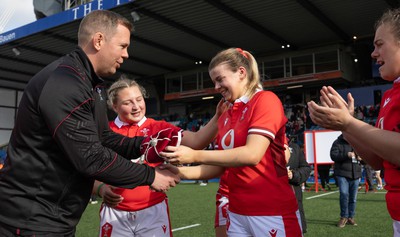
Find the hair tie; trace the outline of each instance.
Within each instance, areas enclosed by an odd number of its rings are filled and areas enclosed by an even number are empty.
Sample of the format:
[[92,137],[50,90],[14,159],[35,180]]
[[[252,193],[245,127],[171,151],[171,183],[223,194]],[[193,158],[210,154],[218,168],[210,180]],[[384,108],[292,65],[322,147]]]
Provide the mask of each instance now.
[[237,51],[241,54],[247,59],[248,59],[248,55],[246,55],[244,51],[240,48],[236,48]]

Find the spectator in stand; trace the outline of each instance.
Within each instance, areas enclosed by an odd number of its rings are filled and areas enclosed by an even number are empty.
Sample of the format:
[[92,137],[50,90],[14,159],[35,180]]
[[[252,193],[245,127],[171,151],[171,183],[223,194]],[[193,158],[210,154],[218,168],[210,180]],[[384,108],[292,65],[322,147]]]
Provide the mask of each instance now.
[[375,115],[375,109],[374,105],[371,105],[369,108],[368,112],[368,116],[369,118],[373,118]]
[[203,127],[205,126],[203,121],[200,117],[197,121],[196,127],[196,131],[198,131]]
[[368,107],[364,105],[362,106],[362,110],[364,117],[364,118],[368,117]]
[[361,107],[357,107],[355,111],[356,117],[356,118],[360,120],[364,120],[364,115],[361,109],[359,108]]
[[[103,198],[103,203],[100,213],[100,237],[107,236],[172,236],[170,225],[167,197],[165,193],[161,192],[154,192],[145,186],[140,186],[133,189],[116,188],[97,181],[93,187],[93,191]],[[109,123],[110,126],[113,131],[128,137],[141,136],[149,136],[163,129],[170,128],[176,131],[181,131],[181,129],[165,121],[158,121],[146,117],[146,108],[145,99],[147,95],[145,88],[139,85],[136,81],[127,79],[120,79],[112,84],[108,91],[109,105],[117,114],[115,120]],[[217,132],[217,122],[219,115],[223,112],[225,105],[222,100],[217,107],[216,115],[203,128],[196,132],[184,131],[181,144],[186,145],[195,149],[202,149],[212,142]],[[142,159],[136,159],[131,162],[138,163],[143,163],[153,167],[159,166],[162,162],[150,163]]]

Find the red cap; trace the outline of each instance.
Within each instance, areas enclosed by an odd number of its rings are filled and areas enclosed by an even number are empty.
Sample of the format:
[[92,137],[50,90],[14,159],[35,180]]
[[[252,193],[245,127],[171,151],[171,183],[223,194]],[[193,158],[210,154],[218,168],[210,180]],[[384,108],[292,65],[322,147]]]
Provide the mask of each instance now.
[[159,152],[163,151],[166,146],[179,146],[181,142],[182,136],[182,132],[175,129],[169,128],[161,130],[154,134],[145,138],[142,142],[140,149],[141,154],[145,157],[142,157],[149,163],[155,163],[164,162],[164,158],[160,157]]

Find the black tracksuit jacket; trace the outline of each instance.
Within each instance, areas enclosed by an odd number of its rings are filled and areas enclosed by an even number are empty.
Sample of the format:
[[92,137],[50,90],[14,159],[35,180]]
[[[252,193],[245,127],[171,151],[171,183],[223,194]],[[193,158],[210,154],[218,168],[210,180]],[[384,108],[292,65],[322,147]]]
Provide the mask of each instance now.
[[352,159],[348,158],[348,152],[352,152],[354,150],[351,146],[343,137],[341,134],[333,143],[330,152],[331,159],[335,162],[334,167],[334,173],[336,176],[340,176],[348,178],[354,180],[360,178],[362,175],[360,162],[352,163]]
[[48,65],[29,81],[19,105],[18,114],[8,148],[8,157],[4,167],[0,172],[0,222],[9,226],[26,230],[56,232],[66,232],[73,231],[88,203],[95,178],[109,184],[126,188],[133,188],[140,185],[150,185],[154,181],[155,173],[154,168],[133,163],[128,160],[139,157],[138,150],[143,137],[128,138],[110,131],[108,126],[106,100],[106,89],[100,85],[104,81],[96,75],[90,62],[81,48],[77,47],[73,52]]

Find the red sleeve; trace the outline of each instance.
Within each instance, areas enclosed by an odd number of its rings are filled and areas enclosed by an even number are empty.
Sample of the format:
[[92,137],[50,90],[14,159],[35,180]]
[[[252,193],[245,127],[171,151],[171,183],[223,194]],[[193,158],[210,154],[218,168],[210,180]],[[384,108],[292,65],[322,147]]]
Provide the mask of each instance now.
[[279,98],[273,93],[269,91],[262,91],[258,96],[254,104],[253,112],[249,126],[249,134],[258,134],[266,136],[274,139],[278,131],[286,124],[287,120],[285,116],[282,104]]

